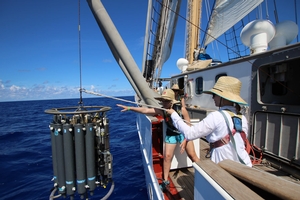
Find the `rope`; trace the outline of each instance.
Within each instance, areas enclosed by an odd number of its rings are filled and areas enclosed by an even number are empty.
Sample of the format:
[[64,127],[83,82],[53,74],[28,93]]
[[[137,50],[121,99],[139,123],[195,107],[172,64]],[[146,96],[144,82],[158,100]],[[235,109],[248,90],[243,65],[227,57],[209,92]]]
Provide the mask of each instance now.
[[52,199],[58,198],[62,195],[61,194],[54,196],[54,195],[57,190],[56,186],[55,189],[54,187],[49,197],[49,200],[54,200]]
[[100,199],[103,200],[107,200],[109,198],[113,191],[115,186],[114,183],[114,181],[112,181],[112,184],[110,189],[108,193],[102,198]]
[[[131,101],[115,97],[109,96],[102,94],[91,91],[87,91],[86,89],[80,89],[81,91],[85,93],[94,95],[98,96],[102,96],[104,97],[113,99],[125,102],[139,105],[144,106],[150,107],[153,108],[162,110],[167,111],[169,110],[161,107],[160,107],[144,104]],[[181,119],[185,122],[191,125],[193,125],[193,124],[183,119]]]
[[131,101],[115,97],[109,96],[102,94],[91,91],[89,91],[85,89],[81,89],[81,91],[85,93],[94,95],[99,96],[101,96],[117,100],[129,103],[136,104],[141,106],[145,106],[158,109],[166,111],[169,109],[167,109],[155,106],[144,104]]

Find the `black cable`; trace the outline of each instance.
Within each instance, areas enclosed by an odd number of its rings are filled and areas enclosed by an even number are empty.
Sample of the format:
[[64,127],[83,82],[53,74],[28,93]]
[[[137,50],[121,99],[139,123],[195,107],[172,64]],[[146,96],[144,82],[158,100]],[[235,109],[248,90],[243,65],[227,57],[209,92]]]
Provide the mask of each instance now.
[[81,56],[81,39],[80,24],[80,0],[78,0],[78,34],[79,50],[79,62],[80,78],[80,101],[78,103],[79,105],[83,105],[82,96],[82,71]]

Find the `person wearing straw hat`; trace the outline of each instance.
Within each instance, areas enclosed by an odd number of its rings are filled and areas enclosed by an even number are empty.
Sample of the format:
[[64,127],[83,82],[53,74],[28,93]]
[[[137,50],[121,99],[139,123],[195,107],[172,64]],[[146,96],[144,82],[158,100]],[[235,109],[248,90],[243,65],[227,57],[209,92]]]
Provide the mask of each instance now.
[[175,92],[171,89],[165,89],[160,97],[154,97],[162,103],[163,109],[159,108],[135,107],[131,107],[119,104],[117,106],[122,108],[121,112],[133,111],[135,112],[152,115],[154,116],[158,115],[163,116],[167,126],[165,141],[164,163],[163,166],[163,181],[160,186],[163,191],[169,187],[169,183],[168,179],[169,173],[171,166],[171,162],[174,155],[175,148],[178,142],[180,144],[181,150],[180,152],[182,153],[186,150],[188,157],[194,162],[200,161],[195,151],[194,146],[192,142],[187,143],[185,139],[183,134],[178,131],[173,125],[171,118],[167,114],[165,110],[172,108],[174,104],[179,103],[175,99]]
[[[175,84],[170,88],[174,91],[175,95],[175,99],[179,102],[174,105],[174,106],[176,109],[178,114],[189,124],[190,124],[190,117],[188,112],[186,108],[185,99],[183,93],[184,95],[183,89],[180,89],[178,85],[179,84]],[[194,146],[191,148],[195,149],[193,141],[186,141],[190,146]]]
[[[231,119],[231,115],[226,111],[230,111],[235,114],[240,114],[240,105],[247,105],[247,102],[241,98],[240,93],[242,84],[237,78],[228,76],[221,76],[212,89],[208,91],[202,91],[207,94],[211,94],[216,106],[219,107],[219,111],[215,111],[208,114],[205,118],[195,125],[191,126],[186,125],[177,113],[172,109],[170,109],[166,112],[171,116],[174,126],[181,132],[182,132],[187,140],[193,140],[205,136],[211,147],[210,152],[210,157],[213,162],[217,163],[225,159],[228,159],[240,162],[250,167],[252,166],[252,164],[249,156],[245,149],[244,142],[240,134],[233,134],[233,140],[229,138],[229,130],[233,130],[233,123]],[[248,123],[246,118],[242,114],[242,129],[247,135],[248,129]],[[227,125],[228,120],[229,129]]]
[[182,115],[186,122],[190,123],[190,118],[187,110],[186,109],[185,99],[183,95],[183,90],[179,88],[178,84],[175,84],[170,88],[174,91],[175,95],[175,99],[180,102],[178,104],[182,105],[181,106],[180,114]]

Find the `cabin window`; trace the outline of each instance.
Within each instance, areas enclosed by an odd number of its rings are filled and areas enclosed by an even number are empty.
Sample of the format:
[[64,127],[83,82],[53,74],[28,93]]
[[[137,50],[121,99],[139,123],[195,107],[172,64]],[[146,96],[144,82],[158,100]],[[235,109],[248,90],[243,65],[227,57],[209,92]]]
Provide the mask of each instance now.
[[272,93],[277,96],[281,96],[286,94],[287,92],[287,86],[286,82],[279,81],[272,84]]
[[262,103],[273,104],[300,105],[300,89],[299,84],[300,86],[300,80],[298,76],[300,72],[300,68],[299,65],[300,59],[292,60],[280,63],[262,66],[258,69],[259,79],[259,91],[260,91],[258,100]]
[[221,73],[223,74],[219,74],[215,77],[215,81],[216,83],[218,79],[222,76],[227,76],[227,74],[225,73]]
[[195,84],[195,93],[198,94],[202,94],[203,90],[203,78],[202,77],[198,77],[197,79],[196,77]]
[[184,77],[180,77],[182,78],[178,78],[178,79],[177,82],[178,80],[178,85],[180,89],[184,89]]

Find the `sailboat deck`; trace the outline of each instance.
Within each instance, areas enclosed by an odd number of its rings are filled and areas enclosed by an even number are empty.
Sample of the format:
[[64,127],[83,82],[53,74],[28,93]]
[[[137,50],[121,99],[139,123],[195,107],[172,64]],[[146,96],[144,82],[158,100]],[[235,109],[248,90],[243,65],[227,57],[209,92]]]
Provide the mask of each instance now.
[[194,168],[190,167],[191,168],[186,168],[173,170],[170,172],[170,176],[173,182],[173,183],[177,190],[179,194],[182,198],[182,200],[185,200],[194,199]]
[[[190,200],[194,199],[194,168],[192,167],[188,167],[190,168],[185,168],[173,170],[170,171],[170,177],[173,182],[174,185],[178,191],[179,195],[180,195],[182,200]],[[198,140],[200,141],[200,159],[201,161],[210,159],[205,157],[207,152],[207,150],[209,147],[208,143],[202,140]]]
[[[194,199],[194,169],[195,168],[191,167],[189,168],[185,168],[173,170],[170,171],[170,177],[181,198],[181,200],[190,200]],[[284,171],[280,170],[279,170],[268,164],[264,163],[265,164],[257,165],[253,166],[254,169],[257,169],[261,171],[264,171],[282,178],[291,182],[296,183],[299,187],[300,189],[300,183],[299,179],[292,176],[288,173]],[[209,147],[207,142],[203,140],[200,140],[200,156],[201,162],[205,161],[209,159],[205,157],[207,148]],[[241,182],[247,186],[249,186],[249,184],[243,181],[239,182],[239,181],[233,184],[237,184],[236,187],[232,186],[230,183],[230,187],[233,188],[240,188],[239,184],[241,184]],[[266,193],[268,194],[264,194],[263,198],[267,197],[271,197],[276,199],[276,197],[271,195],[271,194]],[[232,191],[232,196],[236,195],[234,194],[235,192],[238,196],[240,191]],[[256,192],[254,188],[250,186],[249,195],[252,191]],[[222,179],[222,173],[220,174],[218,178]],[[224,175],[224,179],[228,178],[225,173]],[[236,199],[240,199],[236,196],[235,200]],[[245,195],[247,194],[242,194]]]

